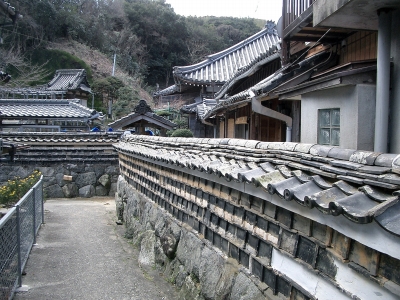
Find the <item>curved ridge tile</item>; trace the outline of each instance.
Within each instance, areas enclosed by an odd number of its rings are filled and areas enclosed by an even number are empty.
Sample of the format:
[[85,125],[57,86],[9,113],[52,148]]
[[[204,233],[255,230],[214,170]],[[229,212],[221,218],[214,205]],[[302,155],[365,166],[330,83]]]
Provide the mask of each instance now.
[[377,223],[386,230],[398,236],[400,236],[400,201],[397,201],[394,205],[390,207],[391,208],[386,210],[381,214],[379,215],[374,218]]
[[296,202],[304,206],[306,205],[305,202],[305,196],[309,196],[322,191],[322,189],[317,185],[316,185],[314,181],[310,181],[308,182],[292,188],[286,189],[285,188],[284,194],[285,200],[290,201],[294,199]]
[[326,190],[316,193],[312,195],[305,196],[304,202],[307,207],[311,208],[315,207],[319,210],[325,214],[331,214],[329,206],[330,203],[341,199],[347,197],[347,195],[340,190],[340,189],[336,187],[333,187]]
[[298,178],[294,176],[290,178],[279,182],[273,183],[269,183],[268,186],[268,192],[272,195],[276,193],[279,197],[284,198],[284,194],[286,189],[299,186],[302,185],[302,182],[298,180]]
[[379,202],[383,202],[388,200],[392,198],[393,196],[390,194],[385,193],[379,190],[368,185],[366,185],[361,187],[360,186],[359,191],[365,192],[364,193],[373,200]]
[[377,202],[372,200],[366,195],[362,192],[357,192],[357,193],[330,203],[329,205],[332,215],[337,216],[343,214],[347,218],[354,222],[359,223],[370,223],[374,217],[370,215],[370,211],[377,206]]
[[239,182],[244,182],[249,183],[253,182],[253,180],[254,178],[262,176],[266,174],[266,173],[262,168],[259,168],[250,170],[246,171],[240,172],[238,174],[238,178]]
[[254,177],[252,182],[258,187],[262,187],[265,191],[268,191],[268,184],[273,183],[279,182],[286,179],[281,173],[280,171],[276,170],[274,171],[258,177]]

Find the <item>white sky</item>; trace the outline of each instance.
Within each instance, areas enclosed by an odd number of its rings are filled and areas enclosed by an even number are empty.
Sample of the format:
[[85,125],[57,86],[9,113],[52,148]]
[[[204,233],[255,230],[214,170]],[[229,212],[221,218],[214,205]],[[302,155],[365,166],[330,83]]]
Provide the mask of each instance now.
[[282,0],[166,0],[174,9],[175,13],[185,16],[222,16],[239,17],[244,18],[248,17],[267,20],[271,20],[277,22],[282,14]]

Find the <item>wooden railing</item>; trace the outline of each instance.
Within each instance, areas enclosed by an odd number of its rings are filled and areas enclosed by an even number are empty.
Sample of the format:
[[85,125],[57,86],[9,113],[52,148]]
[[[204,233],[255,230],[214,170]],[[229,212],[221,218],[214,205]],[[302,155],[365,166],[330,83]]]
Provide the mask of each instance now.
[[288,27],[291,23],[295,20],[308,8],[317,0],[283,0],[283,16],[284,28]]

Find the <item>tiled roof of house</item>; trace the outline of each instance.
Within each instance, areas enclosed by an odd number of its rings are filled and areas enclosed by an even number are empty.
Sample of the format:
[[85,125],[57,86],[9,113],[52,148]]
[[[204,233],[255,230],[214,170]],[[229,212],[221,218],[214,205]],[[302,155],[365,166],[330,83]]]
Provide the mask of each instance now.
[[293,201],[305,209],[315,208],[311,213],[337,216],[342,215],[351,221],[359,224],[376,223],[392,234],[400,235],[400,154],[386,154],[353,150],[321,145],[277,142],[271,143],[251,140],[231,139],[164,138],[153,136],[141,136],[129,135],[113,146],[116,150],[160,161],[183,168],[195,169],[224,178],[228,181],[234,181],[256,186],[266,196],[276,194],[284,201]]
[[96,114],[96,111],[79,104],[75,101],[71,100],[70,101],[64,100],[43,100],[21,99],[16,99],[12,100],[9,99],[5,100],[0,100],[0,110],[2,114],[2,118],[78,118],[90,118]]
[[85,145],[85,147],[90,144],[99,145],[105,144],[110,145],[119,141],[119,138],[122,132],[50,132],[36,132],[33,134],[30,132],[2,132],[1,137],[3,140],[11,143],[23,143],[31,146],[30,151],[36,147],[46,146],[50,144],[56,147],[62,145],[69,145],[71,146],[81,144]]
[[248,101],[250,102],[250,98],[252,94],[257,95],[267,95],[271,93],[276,89],[289,85],[293,82],[295,86],[305,81],[309,80],[312,74],[318,71],[323,70],[333,62],[336,56],[330,54],[330,52],[320,52],[299,62],[296,62],[293,66],[291,65],[286,66],[277,71],[273,74],[262,80],[252,87],[226,98],[215,97],[219,100],[217,104],[203,116],[204,120],[214,115],[220,111],[226,109],[239,102]]
[[2,98],[6,95],[13,95],[13,94],[30,96],[34,97],[45,96],[50,98],[54,95],[65,94],[70,90],[81,90],[90,93],[91,89],[86,77],[86,71],[83,69],[64,69],[60,70],[57,70],[52,80],[47,84],[34,87],[22,87],[8,88],[3,85],[0,89],[0,94],[3,94]]
[[265,60],[270,56],[276,53],[280,48],[280,40],[277,33],[275,23],[269,21],[263,30],[241,42],[227,49],[215,54],[208,56],[206,60],[190,66],[178,66],[174,67],[174,75],[177,82],[181,83],[205,85],[209,85],[213,82],[220,85],[231,79],[236,73],[245,72],[250,69],[256,64]]
[[53,79],[48,83],[45,89],[49,91],[72,90],[80,89],[89,92],[91,91],[90,86],[86,78],[86,71],[83,69],[63,69],[61,70],[57,70],[55,74]]
[[168,95],[170,95],[179,92],[179,88],[176,84],[173,85],[162,90],[160,90],[154,93],[153,96]]

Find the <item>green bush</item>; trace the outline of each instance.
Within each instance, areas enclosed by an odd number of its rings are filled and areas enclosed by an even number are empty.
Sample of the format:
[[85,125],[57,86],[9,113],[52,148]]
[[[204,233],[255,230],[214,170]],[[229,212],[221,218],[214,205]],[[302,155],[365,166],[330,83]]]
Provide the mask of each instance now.
[[176,130],[172,132],[171,137],[193,137],[193,133],[188,129],[176,129]]
[[164,111],[166,110],[162,111],[158,111],[155,113],[159,116],[165,117],[169,117],[172,113],[168,111]]

